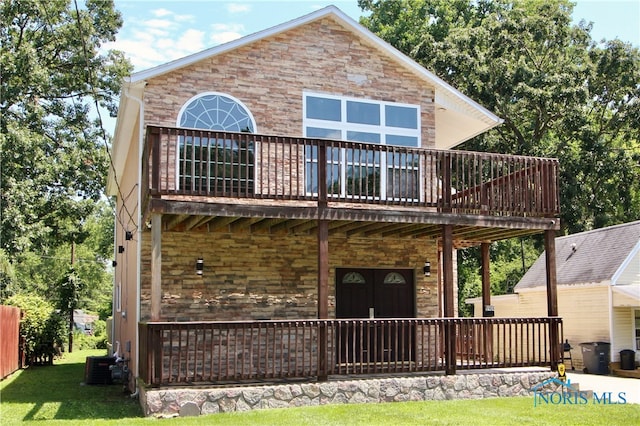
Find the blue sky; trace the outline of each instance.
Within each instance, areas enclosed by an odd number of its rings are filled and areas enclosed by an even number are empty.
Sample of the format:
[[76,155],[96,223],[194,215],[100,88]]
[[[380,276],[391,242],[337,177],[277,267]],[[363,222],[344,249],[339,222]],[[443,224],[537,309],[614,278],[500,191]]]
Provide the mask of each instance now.
[[[124,24],[114,43],[107,46],[124,51],[134,65],[136,71],[146,69],[285,22],[332,4],[357,21],[362,14],[355,0],[346,1],[342,0],[326,1],[319,0],[275,1],[271,0],[255,1],[185,0],[115,0],[116,8],[123,14]],[[597,40],[619,38],[640,47],[640,0],[579,0],[574,10],[574,22],[584,20],[593,22],[592,39]]]

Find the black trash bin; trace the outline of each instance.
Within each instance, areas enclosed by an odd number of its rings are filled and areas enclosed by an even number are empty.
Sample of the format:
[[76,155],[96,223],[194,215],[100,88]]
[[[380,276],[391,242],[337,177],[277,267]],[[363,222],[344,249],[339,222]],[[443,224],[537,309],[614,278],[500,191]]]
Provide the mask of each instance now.
[[620,351],[620,368],[623,370],[635,370],[635,351],[628,349]]
[[605,342],[587,342],[583,343],[579,343],[582,349],[582,354],[584,366],[584,372],[594,374],[605,375],[609,374],[610,350],[610,344]]

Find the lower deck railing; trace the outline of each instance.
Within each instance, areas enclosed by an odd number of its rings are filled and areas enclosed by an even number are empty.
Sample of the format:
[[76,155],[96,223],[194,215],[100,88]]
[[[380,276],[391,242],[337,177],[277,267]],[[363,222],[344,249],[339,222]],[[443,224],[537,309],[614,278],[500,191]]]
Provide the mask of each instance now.
[[[289,378],[322,378],[331,375],[350,375],[444,371],[450,372],[460,369],[552,365],[559,360],[562,337],[562,322],[560,318],[444,318],[422,319],[357,319],[214,322],[158,322],[140,323],[140,375],[147,385],[165,385],[189,383],[226,383]],[[446,357],[447,340],[454,349],[455,357]],[[554,345],[550,335],[559,337]]]

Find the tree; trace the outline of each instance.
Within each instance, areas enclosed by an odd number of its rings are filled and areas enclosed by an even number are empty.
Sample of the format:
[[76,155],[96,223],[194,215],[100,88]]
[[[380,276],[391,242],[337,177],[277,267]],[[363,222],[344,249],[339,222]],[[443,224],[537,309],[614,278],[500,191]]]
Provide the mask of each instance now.
[[132,68],[120,52],[101,50],[102,44],[113,40],[123,21],[109,0],[87,0],[82,9],[67,0],[37,1],[10,0],[0,3],[0,42],[3,46],[0,62],[0,158],[2,169],[0,180],[2,191],[1,247],[14,262],[21,253],[32,251],[45,254],[62,243],[79,242],[86,236],[78,232],[84,220],[92,211],[104,188],[109,161],[105,148],[108,141],[99,121],[93,118],[97,104],[115,113],[117,96],[121,79]]
[[12,275],[3,274],[2,300],[16,293],[35,293],[49,300],[57,300],[60,290],[55,284],[66,282],[72,245],[77,247],[78,259],[74,275],[87,286],[78,296],[77,306],[99,311],[103,317],[108,313],[111,244],[113,229],[112,212],[106,212],[102,199],[109,163],[109,139],[102,127],[99,110],[105,108],[115,116],[121,79],[133,69],[121,52],[103,49],[104,43],[114,40],[122,21],[111,0],[86,0],[78,6],[77,0],[9,0],[0,3],[0,76],[0,185],[1,189],[0,248],[10,263]]
[[[78,307],[99,315],[104,320],[111,314],[112,274],[111,260],[113,255],[113,240],[114,218],[111,208],[106,201],[101,201],[95,205],[95,210],[83,223],[83,231],[87,236],[81,244],[75,244],[74,269],[76,276],[85,284],[78,296]],[[0,303],[15,293],[31,293],[40,295],[49,300],[58,300],[61,290],[59,284],[66,279],[71,262],[72,244],[62,242],[59,246],[49,249],[47,253],[26,252],[20,255],[20,262],[10,268],[10,275],[6,275],[2,284],[4,294],[0,296]]]
[[[560,163],[561,217],[562,233],[570,233],[640,219],[640,149],[638,124],[640,117],[640,64],[638,49],[617,40],[598,44],[590,38],[590,24],[572,25],[571,20],[573,5],[568,0],[522,1],[492,0],[395,0],[389,1],[359,0],[360,7],[371,14],[360,20],[365,26],[464,93],[504,119],[504,125],[464,143],[462,149],[559,158]],[[514,262],[517,257],[502,257],[499,253],[514,253],[509,242],[492,244],[492,257],[500,269]],[[473,251],[460,257],[460,277],[470,277],[470,283],[475,283],[473,271],[463,269],[480,263],[468,257],[479,255]],[[539,252],[541,248],[537,239],[524,244]],[[465,282],[461,281],[461,291],[469,295],[474,289],[464,289]],[[512,282],[522,275],[513,273],[507,280]]]

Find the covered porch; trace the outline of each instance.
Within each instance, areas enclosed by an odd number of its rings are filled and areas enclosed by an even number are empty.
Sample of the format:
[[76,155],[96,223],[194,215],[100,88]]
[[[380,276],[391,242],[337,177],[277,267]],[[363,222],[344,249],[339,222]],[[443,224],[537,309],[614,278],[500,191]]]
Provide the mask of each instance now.
[[[558,211],[557,160],[455,151],[444,151],[318,139],[281,137],[239,133],[224,133],[148,126],[142,167],[144,220],[150,228],[150,272],[149,317],[139,324],[139,376],[149,387],[189,384],[232,384],[270,380],[327,380],[330,376],[442,372],[450,376],[460,370],[523,366],[555,367],[561,358],[562,322],[557,316],[554,264],[548,263],[548,308],[546,317],[522,319],[490,318],[489,245],[491,241],[544,232],[547,252],[553,251]],[[207,232],[223,228],[233,232],[280,234],[304,233],[315,237],[317,284],[317,318],[279,319],[252,321],[167,321],[163,316],[162,233],[192,232],[199,229]],[[431,259],[438,284],[437,296],[438,316],[433,318],[384,317],[330,318],[330,290],[329,239],[335,235],[406,239],[437,244],[437,256]],[[454,250],[471,245],[483,246],[483,298],[487,319],[455,318]]]
[[[560,355],[552,337],[556,331],[562,341],[562,320],[556,317],[538,318],[442,318],[264,321],[212,322],[152,322],[140,324],[141,348],[141,363],[140,376],[146,385],[161,386],[196,384],[214,385],[288,381],[305,379],[313,381],[331,376],[360,376],[442,372],[451,373],[462,370],[543,366],[549,367],[560,360]],[[447,356],[446,343],[451,348],[453,357]]]

